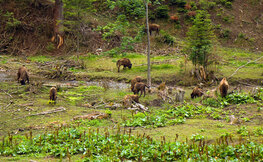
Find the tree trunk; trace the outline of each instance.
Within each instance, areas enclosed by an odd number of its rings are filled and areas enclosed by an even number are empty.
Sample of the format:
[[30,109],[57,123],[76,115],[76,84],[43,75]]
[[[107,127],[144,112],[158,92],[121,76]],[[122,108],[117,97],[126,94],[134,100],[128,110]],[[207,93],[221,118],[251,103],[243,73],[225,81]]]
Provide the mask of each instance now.
[[63,37],[63,4],[62,0],[55,0],[54,11],[54,19],[53,36],[51,40],[51,41],[56,43],[57,47],[58,50],[61,46],[62,46],[64,42]]
[[147,56],[147,62],[148,66],[147,77],[147,83],[150,88],[151,86],[151,76],[150,69],[151,71],[150,64],[151,66],[150,61],[150,36],[149,29],[148,14],[148,2],[147,0],[145,1],[146,11],[146,19],[147,35],[148,41]]

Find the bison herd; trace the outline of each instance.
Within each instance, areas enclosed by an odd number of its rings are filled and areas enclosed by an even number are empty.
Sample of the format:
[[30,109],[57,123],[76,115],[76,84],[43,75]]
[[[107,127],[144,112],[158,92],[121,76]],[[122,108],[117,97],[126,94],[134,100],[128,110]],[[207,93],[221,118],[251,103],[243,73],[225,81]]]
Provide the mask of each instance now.
[[[124,98],[123,104],[125,105],[129,102],[134,102],[139,103],[139,99],[143,93],[145,98],[146,91],[146,87],[151,88],[144,83],[143,84],[143,80],[141,76],[137,76],[131,80],[131,86],[130,88],[134,95],[126,95]],[[22,84],[20,85],[25,85],[27,82],[29,85],[29,76],[26,68],[24,65],[18,69],[17,78],[18,83]],[[223,78],[220,83],[218,88],[222,97],[226,97],[229,86],[228,82],[227,82],[226,78]],[[118,60],[116,64],[118,69],[118,73],[120,70],[120,66],[123,66],[123,68],[129,67],[127,68],[131,69],[132,65],[131,61],[130,60],[126,58],[121,58],[123,59]],[[199,87],[195,87],[192,92],[191,94],[191,98],[201,97],[204,93],[202,89]],[[50,88],[49,95],[50,101],[54,101],[54,103],[56,103],[57,95],[57,90],[55,87],[51,87],[53,88]],[[163,91],[164,91],[165,87],[165,82],[164,82],[159,85],[158,90]],[[140,97],[139,95],[140,92]]]

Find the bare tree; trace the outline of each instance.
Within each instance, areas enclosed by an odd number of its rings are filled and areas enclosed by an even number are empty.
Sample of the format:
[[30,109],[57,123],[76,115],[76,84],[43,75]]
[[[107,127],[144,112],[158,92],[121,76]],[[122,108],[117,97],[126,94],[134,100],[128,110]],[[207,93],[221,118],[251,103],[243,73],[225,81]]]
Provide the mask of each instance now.
[[146,20],[147,36],[148,41],[147,54],[147,66],[148,64],[147,68],[148,66],[147,75],[147,84],[150,88],[151,86],[151,69],[150,64],[151,66],[150,61],[150,36],[149,29],[148,14],[148,0],[144,0],[144,1],[146,8]]

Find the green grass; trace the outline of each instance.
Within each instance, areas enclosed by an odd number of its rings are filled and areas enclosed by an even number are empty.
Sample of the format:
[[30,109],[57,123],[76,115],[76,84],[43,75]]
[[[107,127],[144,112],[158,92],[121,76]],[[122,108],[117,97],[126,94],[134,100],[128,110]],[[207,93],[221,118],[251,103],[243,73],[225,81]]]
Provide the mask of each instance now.
[[[97,111],[106,112],[105,105],[111,105],[115,103],[122,103],[124,96],[132,93],[129,89],[130,80],[134,77],[139,75],[143,77],[145,82],[147,77],[147,59],[145,55],[132,53],[125,56],[131,60],[133,64],[132,69],[122,69],[118,74],[116,66],[116,62],[121,56],[113,58],[104,56],[84,55],[79,57],[87,66],[86,70],[73,67],[68,70],[77,75],[78,86],[66,87],[62,87],[58,94],[57,105],[48,104],[49,98],[49,87],[38,88],[33,92],[32,85],[21,86],[16,81],[6,82],[0,82],[0,89],[5,91],[0,91],[1,106],[0,131],[0,136],[5,136],[9,133],[25,134],[32,128],[34,134],[42,133],[51,126],[57,125],[51,123],[68,124],[72,124],[73,117]],[[162,127],[155,128],[151,127],[138,127],[134,128],[133,134],[140,133],[145,133],[155,139],[160,141],[161,136],[166,136],[167,141],[173,141],[176,135],[179,135],[179,141],[183,141],[187,138],[190,139],[193,134],[198,134],[208,140],[212,143],[223,134],[229,133],[233,134],[234,138],[238,139],[240,135],[237,131],[241,127],[238,125],[230,125],[228,120],[230,115],[240,116],[244,122],[239,125],[245,126],[252,135],[243,137],[260,143],[262,136],[259,131],[262,127],[262,121],[263,111],[258,108],[263,106],[262,100],[261,102],[243,104],[239,105],[231,105],[225,108],[219,108],[213,109],[206,106],[206,112],[211,113],[211,116],[204,113],[194,117],[186,119],[184,124],[166,125]],[[175,87],[180,84],[184,85],[186,79],[192,79],[187,77],[189,72],[193,67],[192,63],[188,61],[185,74],[184,70],[185,67],[180,65],[185,59],[177,56],[151,56],[152,61],[163,62],[159,64],[153,64],[151,74],[153,83],[165,81],[171,81]],[[227,76],[231,75],[239,66],[243,65],[249,60],[254,60],[261,56],[260,54],[232,49],[219,48],[218,54],[221,58],[216,73],[217,77]],[[126,120],[132,119],[132,111],[119,108],[112,110],[112,115],[111,120],[107,119],[90,121],[86,120],[77,121],[85,130],[89,127],[96,128],[113,128],[116,124],[111,121],[121,124]],[[263,60],[260,60],[256,63],[252,63],[239,70],[232,78],[230,82],[246,79],[262,79]],[[35,56],[29,58],[32,62],[26,64],[33,79],[31,83],[41,80],[47,82],[46,80],[40,79],[36,75],[36,71],[46,70],[50,70],[50,67],[39,68],[34,62],[59,61],[59,58],[48,56]],[[125,81],[128,85],[126,89],[113,89],[101,86],[86,86],[86,79],[93,80],[104,80],[107,85],[107,80],[121,81]],[[11,73],[16,74],[17,68],[24,63],[23,59],[6,56],[4,56],[4,61],[0,62],[1,67],[7,66]],[[198,105],[202,103],[200,97],[193,100],[189,99],[193,87],[182,87],[186,90],[185,97],[185,101],[190,104]],[[55,113],[47,115],[27,116],[49,110],[61,107],[67,108],[65,112]],[[140,102],[145,105],[149,104],[158,97],[156,93],[150,94],[146,93],[146,97],[141,97]],[[162,110],[167,110],[171,105],[166,103],[160,107],[149,106],[150,112],[153,113]],[[83,106],[93,102],[98,106],[96,109]],[[44,157],[39,154],[40,158],[31,158],[41,162]],[[17,160],[26,161],[29,159],[19,156]],[[76,56],[72,56],[64,59],[77,60]],[[0,159],[16,160],[15,158],[0,157]],[[33,103],[33,106],[22,106],[29,103]],[[182,80],[175,83],[175,79]],[[12,98],[4,92],[11,94]],[[17,131],[22,128],[24,132]],[[230,85],[231,89],[235,85]],[[246,94],[248,89],[244,89]],[[76,155],[77,159],[80,157]],[[8,104],[12,101],[11,105]]]
[[44,63],[45,62],[51,61],[54,59],[52,57],[48,56],[38,55],[40,56],[32,56],[28,57],[28,59],[34,62]]

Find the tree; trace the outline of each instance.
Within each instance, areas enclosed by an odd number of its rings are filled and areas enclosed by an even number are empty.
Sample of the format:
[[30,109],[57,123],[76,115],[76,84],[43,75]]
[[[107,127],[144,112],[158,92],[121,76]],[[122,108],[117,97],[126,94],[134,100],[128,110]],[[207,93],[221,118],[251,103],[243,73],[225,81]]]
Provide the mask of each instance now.
[[54,22],[53,33],[52,42],[57,42],[58,46],[57,44],[57,49],[58,49],[62,46],[64,41],[63,36],[63,4],[62,0],[55,0],[54,11]]
[[147,55],[147,68],[148,66],[147,70],[148,68],[147,73],[147,84],[150,88],[151,84],[151,77],[150,73],[151,75],[150,70],[151,70],[150,67],[150,37],[149,30],[148,15],[148,2],[149,4],[148,0],[146,0],[144,1],[146,8],[146,19],[147,35],[148,42]]
[[186,50],[189,52],[190,58],[194,65],[196,66],[197,64],[201,65],[206,69],[207,64],[209,57],[210,53],[211,55],[212,39],[214,38],[214,34],[212,28],[211,20],[209,17],[211,16],[205,11],[198,10],[195,18],[193,22],[193,26],[191,27],[190,28],[188,33],[187,34],[189,43]]

